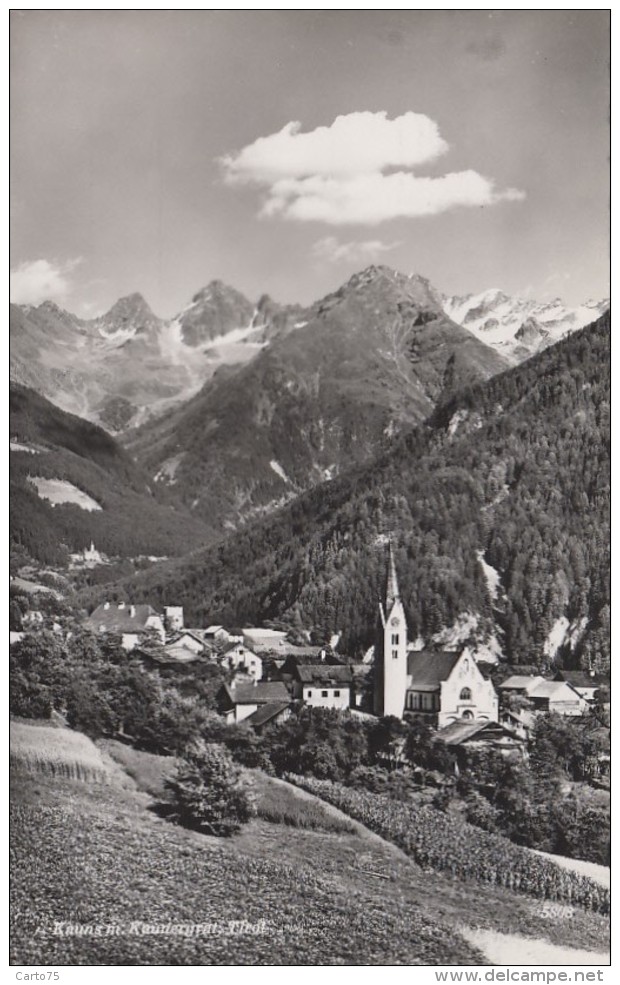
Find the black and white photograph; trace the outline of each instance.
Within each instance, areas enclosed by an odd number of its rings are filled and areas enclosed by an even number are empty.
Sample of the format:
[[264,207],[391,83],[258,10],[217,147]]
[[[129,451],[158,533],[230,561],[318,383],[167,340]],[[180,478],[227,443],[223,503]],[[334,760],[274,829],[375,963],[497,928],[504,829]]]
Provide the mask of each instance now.
[[10,963],[14,981],[99,982],[97,968],[120,967],[155,985],[159,970],[223,967],[403,966],[415,982],[610,982],[611,568],[610,283],[611,9],[44,9],[8,10],[10,62],[10,517],[9,521]]

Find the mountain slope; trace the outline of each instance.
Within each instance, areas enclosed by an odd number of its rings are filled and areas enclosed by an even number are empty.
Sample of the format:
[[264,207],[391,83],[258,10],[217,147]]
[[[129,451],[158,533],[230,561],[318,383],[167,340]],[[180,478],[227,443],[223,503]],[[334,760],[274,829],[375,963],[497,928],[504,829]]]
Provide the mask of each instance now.
[[442,300],[444,309],[450,317],[500,353],[512,363],[520,362],[549,345],[554,343],[572,332],[589,324],[609,308],[608,300],[595,301],[590,300],[575,308],[566,307],[559,298],[543,303],[530,299],[509,296],[497,289],[491,289],[477,295],[444,296]]
[[11,378],[40,392],[63,409],[103,425],[114,433],[186,400],[204,384],[222,364],[240,364],[254,357],[263,345],[265,333],[273,331],[272,323],[264,324],[252,304],[239,293],[216,280],[195,295],[191,302],[171,321],[157,318],[139,293],[119,300],[104,316],[84,321],[48,301],[38,306],[11,305],[10,318],[11,354]]
[[[324,639],[340,632],[342,649],[360,652],[372,642],[377,600],[384,580],[386,535],[393,537],[411,638],[455,643],[468,641],[480,657],[496,650],[516,664],[563,662],[568,666],[609,665],[609,319],[607,315],[515,369],[465,390],[436,411],[426,426],[415,429],[381,459],[307,493],[286,508],[208,550],[118,585],[117,596],[155,603],[184,604],[191,620],[241,625],[270,618],[313,629]],[[97,596],[85,596],[93,605]]]
[[67,552],[80,550],[93,542],[106,554],[124,557],[142,555],[176,555],[214,539],[209,527],[176,505],[169,493],[153,487],[148,477],[110,435],[96,425],[64,412],[33,391],[18,384],[10,384],[11,543],[26,550],[30,556],[44,562],[62,562]]
[[401,432],[427,417],[435,405],[459,387],[496,374],[507,366],[503,359],[445,316],[438,294],[424,278],[401,275],[385,267],[370,267],[304,312],[284,313],[286,326],[256,358],[234,374],[221,371],[187,405],[127,436],[127,446],[160,482],[173,482],[176,490],[199,516],[217,518],[230,527],[284,502],[356,464],[371,459]]

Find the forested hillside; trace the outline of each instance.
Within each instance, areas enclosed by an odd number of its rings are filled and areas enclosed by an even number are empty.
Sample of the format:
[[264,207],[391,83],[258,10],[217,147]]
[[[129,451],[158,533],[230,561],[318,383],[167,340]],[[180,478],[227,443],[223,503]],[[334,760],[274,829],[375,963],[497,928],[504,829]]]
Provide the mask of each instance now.
[[[67,551],[81,550],[94,540],[97,548],[107,554],[126,557],[140,555],[178,555],[212,539],[208,527],[175,504],[171,492],[155,488],[146,474],[107,432],[93,424],[66,413],[33,391],[17,384],[11,384],[10,397],[11,472],[10,525],[12,546],[45,563],[60,563],[66,560]],[[92,500],[92,508],[83,508],[73,503],[52,503],[40,495],[33,480],[42,480],[60,480],[77,499]]]
[[[552,657],[570,666],[607,665],[609,652],[609,314],[519,367],[458,394],[425,425],[413,430],[381,460],[313,490],[273,516],[207,550],[117,585],[117,597],[185,605],[190,622],[215,621],[235,625],[269,619],[314,629],[320,636],[341,632],[341,649],[360,651],[372,641],[377,602],[383,581],[386,537],[393,539],[411,637],[429,638],[470,612],[473,637],[497,637],[506,658],[516,663],[543,663]],[[479,557],[500,575],[497,589],[493,587]]]

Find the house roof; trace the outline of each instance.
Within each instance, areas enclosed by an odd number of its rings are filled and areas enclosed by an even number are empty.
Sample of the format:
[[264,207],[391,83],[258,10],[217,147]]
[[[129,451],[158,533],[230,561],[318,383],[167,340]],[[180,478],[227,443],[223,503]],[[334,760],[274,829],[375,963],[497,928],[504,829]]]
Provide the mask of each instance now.
[[559,681],[564,681],[570,684],[574,687],[589,688],[597,688],[608,684],[608,678],[598,674],[591,674],[587,671],[577,670],[559,670],[554,678]]
[[133,632],[145,630],[148,619],[159,614],[149,605],[145,604],[134,605],[105,603],[97,607],[85,622],[97,631],[101,631],[100,627],[104,627],[104,631]]
[[262,658],[255,654],[253,650],[244,643],[237,641],[233,641],[226,644],[225,647],[219,652],[222,656],[235,649],[240,646],[251,655],[256,657],[262,661]]
[[168,659],[172,659],[181,662],[186,662],[195,661],[200,659],[200,654],[188,647],[182,645],[182,644],[173,643],[165,646],[165,657]]
[[512,675],[499,685],[500,689],[526,690],[536,685],[536,683],[544,680],[542,677],[529,675]]
[[455,651],[439,651],[422,650],[407,653],[407,673],[411,680],[407,687],[414,689],[425,690],[432,690],[437,688],[449,677],[461,654]]
[[216,632],[216,631],[224,629],[224,627],[220,625],[212,625],[207,627],[204,631],[205,634],[211,634]]
[[259,726],[267,723],[272,720],[289,707],[289,702],[270,702],[260,707],[244,720],[253,726]]
[[293,672],[293,676],[301,682],[305,684],[339,684],[350,685],[352,680],[352,674],[350,668],[342,665],[328,665],[321,663],[322,664],[298,665]]
[[224,685],[224,689],[233,704],[264,704],[276,702],[284,702],[288,704],[290,700],[290,695],[284,683],[279,681],[269,682],[247,682],[239,681],[231,685]]
[[567,687],[574,693],[576,698],[580,697],[571,685],[563,681],[553,681],[543,680],[528,691],[529,698],[551,698],[556,692],[560,692]]
[[186,636],[190,636],[204,647],[205,646],[205,642],[196,630],[182,629],[174,632],[170,637],[166,645],[173,645]]
[[459,745],[468,740],[474,738],[484,731],[495,732],[499,732],[515,741],[516,737],[501,725],[495,722],[484,721],[457,721],[443,728],[437,733],[437,737],[449,745]]
[[247,627],[242,630],[242,634],[245,636],[267,639],[283,639],[287,636],[286,631],[274,630],[269,628],[253,627]]

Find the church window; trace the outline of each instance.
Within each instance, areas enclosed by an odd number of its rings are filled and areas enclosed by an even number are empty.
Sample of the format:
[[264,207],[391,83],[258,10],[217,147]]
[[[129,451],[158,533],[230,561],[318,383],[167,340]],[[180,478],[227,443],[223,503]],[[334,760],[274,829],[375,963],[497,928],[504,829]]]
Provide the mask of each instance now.
[[312,690],[308,690],[307,692],[307,696],[309,699],[312,695]]
[[460,695],[460,700],[467,701],[471,700],[472,696],[471,688],[466,687],[461,690]]
[[462,717],[467,720],[472,720],[474,716],[472,711],[471,710],[467,710],[463,712],[463,716]]
[[398,657],[398,651],[396,650],[392,650],[392,657],[393,659],[397,659]]
[[399,634],[392,634],[392,646],[397,646],[399,643]]

